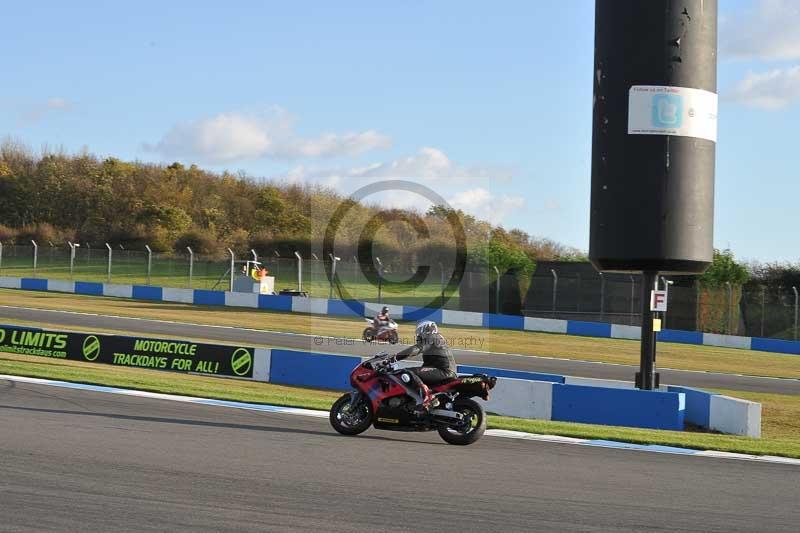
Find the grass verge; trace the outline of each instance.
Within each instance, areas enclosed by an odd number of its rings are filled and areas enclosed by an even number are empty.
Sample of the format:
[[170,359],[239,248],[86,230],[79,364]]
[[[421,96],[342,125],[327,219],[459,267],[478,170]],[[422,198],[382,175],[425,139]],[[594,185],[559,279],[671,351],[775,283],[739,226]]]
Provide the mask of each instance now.
[[[0,373],[136,389],[157,392],[327,410],[341,393],[237,380],[110,366],[81,362],[40,358],[0,353]],[[735,392],[737,396],[762,403],[763,437],[759,439],[703,433],[663,431],[520,419],[496,416],[489,416],[489,428],[495,428],[594,439],[604,439],[645,444],[655,444],[763,455],[775,455],[800,458],[800,396]]]
[[[73,311],[203,324],[228,326],[350,338],[359,338],[365,322],[361,320],[221,307],[198,306],[175,303],[140,301],[105,297],[0,289],[0,301],[3,305]],[[633,365],[639,365],[639,341],[585,337],[543,333],[449,326],[445,325],[442,330],[456,348],[462,347],[490,352],[502,352]],[[704,371],[773,377],[800,378],[800,357],[747,350],[671,343],[658,343],[658,363],[661,368]],[[413,338],[413,324],[400,324],[400,338]]]

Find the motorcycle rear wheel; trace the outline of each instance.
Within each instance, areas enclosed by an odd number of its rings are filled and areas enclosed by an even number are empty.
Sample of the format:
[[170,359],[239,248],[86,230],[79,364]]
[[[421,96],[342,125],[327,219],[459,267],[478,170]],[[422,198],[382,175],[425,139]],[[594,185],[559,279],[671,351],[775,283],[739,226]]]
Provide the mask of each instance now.
[[464,423],[458,426],[439,426],[437,429],[441,438],[450,444],[457,445],[468,445],[477,441],[484,433],[486,429],[486,415],[481,405],[469,398],[460,398],[455,401],[453,410],[460,413],[464,416]]
[[367,398],[362,395],[361,400],[354,406],[356,413],[350,413],[350,405],[351,393],[346,393],[337,400],[332,406],[330,411],[329,420],[333,428],[341,434],[350,436],[359,434],[368,429],[372,422],[372,411],[371,404]]
[[392,331],[391,331],[388,338],[388,342],[391,344],[395,344],[399,341],[398,335],[396,330]]
[[375,336],[375,332],[373,328],[369,327],[368,327],[363,330],[362,336],[363,340],[367,342],[371,342],[374,340]]

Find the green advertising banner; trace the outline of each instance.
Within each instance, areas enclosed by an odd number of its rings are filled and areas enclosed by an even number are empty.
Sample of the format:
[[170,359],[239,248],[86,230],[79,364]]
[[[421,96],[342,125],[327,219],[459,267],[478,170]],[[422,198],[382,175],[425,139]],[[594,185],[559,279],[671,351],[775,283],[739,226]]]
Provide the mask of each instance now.
[[249,378],[253,377],[254,352],[253,348],[134,337],[64,332],[0,325],[0,352],[48,357],[108,364],[121,366]]

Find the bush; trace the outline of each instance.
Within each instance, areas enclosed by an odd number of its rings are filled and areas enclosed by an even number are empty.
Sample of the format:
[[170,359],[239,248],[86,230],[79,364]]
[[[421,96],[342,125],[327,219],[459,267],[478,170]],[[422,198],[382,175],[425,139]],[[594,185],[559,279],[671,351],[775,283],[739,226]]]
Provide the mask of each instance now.
[[220,244],[216,236],[212,231],[198,228],[194,228],[180,235],[175,244],[175,251],[183,253],[189,246],[195,254],[210,256],[219,256],[224,251],[224,247]]

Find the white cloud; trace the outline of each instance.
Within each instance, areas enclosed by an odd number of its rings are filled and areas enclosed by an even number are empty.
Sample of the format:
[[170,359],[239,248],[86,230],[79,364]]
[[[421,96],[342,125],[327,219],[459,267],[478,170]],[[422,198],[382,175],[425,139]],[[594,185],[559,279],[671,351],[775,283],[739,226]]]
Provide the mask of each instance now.
[[56,113],[65,112],[71,110],[73,106],[73,103],[62,97],[52,97],[43,102],[37,103],[24,110],[19,119],[20,124],[24,126],[33,124],[41,121],[49,115]]
[[721,18],[720,29],[720,46],[722,57],[741,60],[755,59],[773,61],[800,59],[800,3],[796,0],[760,0],[752,8],[733,13]]
[[413,154],[400,157],[391,161],[376,163],[358,167],[334,169],[319,169],[298,167],[289,172],[289,176],[296,180],[336,179],[336,183],[343,183],[347,180],[358,181],[376,181],[382,179],[401,179],[421,182],[429,185],[439,182],[467,182],[484,181],[510,178],[510,170],[505,168],[477,165],[467,166],[454,163],[442,150],[432,147],[423,147]]
[[749,72],[734,88],[727,96],[731,99],[753,107],[769,110],[775,110],[783,108],[800,98],[800,65],[791,68],[775,69],[762,73]]
[[363,132],[325,133],[315,138],[306,138],[296,135],[293,130],[294,121],[290,115],[280,108],[268,113],[243,113],[239,112],[221,113],[215,116],[177,124],[173,127],[155,144],[144,144],[145,149],[158,153],[167,158],[185,158],[214,163],[223,163],[262,158],[287,159],[320,158],[357,155],[376,149],[384,149],[391,146],[391,138],[371,129]]
[[497,196],[485,188],[479,187],[459,192],[449,199],[449,203],[453,208],[460,209],[481,219],[497,224],[501,224],[508,214],[525,206],[525,199],[519,196],[513,197],[505,195]]

